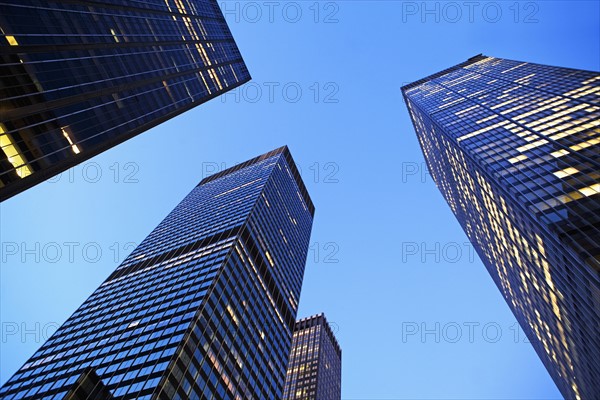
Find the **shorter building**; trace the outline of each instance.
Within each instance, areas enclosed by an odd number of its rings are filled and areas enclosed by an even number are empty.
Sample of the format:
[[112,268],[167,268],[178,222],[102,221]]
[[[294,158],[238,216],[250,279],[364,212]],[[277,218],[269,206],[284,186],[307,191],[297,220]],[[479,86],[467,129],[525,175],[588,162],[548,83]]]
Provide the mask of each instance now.
[[341,400],[341,349],[328,322],[323,313],[296,321],[284,390],[283,400]]

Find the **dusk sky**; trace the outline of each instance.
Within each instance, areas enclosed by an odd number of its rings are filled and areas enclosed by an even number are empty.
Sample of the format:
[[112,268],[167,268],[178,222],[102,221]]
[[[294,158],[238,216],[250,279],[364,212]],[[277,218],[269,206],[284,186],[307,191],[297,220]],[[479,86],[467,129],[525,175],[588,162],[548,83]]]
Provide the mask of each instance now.
[[595,71],[600,69],[600,3],[596,1],[497,1],[493,2],[311,1],[229,1],[219,2],[252,76],[251,82],[173,119],[1,204],[1,324],[0,385],[5,382],[202,178],[227,167],[287,144],[301,172],[316,210],[298,317],[324,312],[333,327],[343,351],[342,399],[558,399],[562,398],[451,211],[427,173],[424,160],[402,98],[400,86],[482,54],[489,56]]

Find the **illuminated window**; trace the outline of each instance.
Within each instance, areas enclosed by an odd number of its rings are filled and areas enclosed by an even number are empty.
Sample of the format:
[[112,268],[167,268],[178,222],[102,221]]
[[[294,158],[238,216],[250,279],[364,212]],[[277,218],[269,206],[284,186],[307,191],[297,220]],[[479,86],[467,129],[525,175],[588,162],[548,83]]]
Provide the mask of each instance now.
[[600,193],[600,183],[599,183],[581,189],[578,191],[582,194],[587,197]]
[[520,155],[509,159],[508,161],[513,164],[526,159],[529,158],[525,155]]
[[554,172],[554,175],[558,177],[559,178],[563,178],[574,174],[580,171],[573,167],[569,167],[562,170]]
[[265,253],[271,266],[274,266],[274,262],[269,252],[267,250]]

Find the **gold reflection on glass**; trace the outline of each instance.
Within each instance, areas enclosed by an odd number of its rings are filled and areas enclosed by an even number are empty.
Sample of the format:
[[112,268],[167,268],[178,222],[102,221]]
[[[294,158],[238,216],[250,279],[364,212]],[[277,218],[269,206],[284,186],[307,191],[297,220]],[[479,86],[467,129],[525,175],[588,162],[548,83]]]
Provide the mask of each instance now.
[[259,178],[254,180],[243,184],[214,196],[214,198],[217,198],[227,194],[231,193],[235,191],[253,184],[262,180],[263,179]]
[[117,35],[115,30],[111,28],[110,31],[112,35],[114,40],[115,40],[115,42],[119,43],[119,39]]
[[72,150],[75,154],[79,154],[80,153],[80,149],[78,147],[72,140],[72,139],[67,131],[69,129],[66,127],[62,127],[61,130],[62,132],[64,137],[66,138],[70,145]]
[[11,35],[7,35],[5,36],[9,44],[9,45],[13,46],[17,46],[19,45],[15,37]]
[[5,154],[8,160],[13,166],[16,170],[17,175],[21,178],[23,178],[29,175],[33,172],[30,166],[26,164],[25,156],[19,151],[17,146],[15,142],[9,133],[8,133],[4,124],[0,123],[0,147]]

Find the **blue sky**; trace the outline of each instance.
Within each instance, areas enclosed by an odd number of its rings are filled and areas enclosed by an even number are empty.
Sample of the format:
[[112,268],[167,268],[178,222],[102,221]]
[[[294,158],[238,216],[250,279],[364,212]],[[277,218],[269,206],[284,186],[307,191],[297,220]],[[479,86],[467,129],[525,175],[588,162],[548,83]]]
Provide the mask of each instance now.
[[464,2],[427,3],[399,1],[305,1],[290,2],[223,2],[228,21],[253,77],[253,83],[194,109],[2,204],[1,209],[1,332],[0,383],[4,383],[120,262],[205,175],[285,144],[291,148],[317,209],[298,316],[324,312],[333,324],[343,350],[343,399],[560,399],[560,395],[480,261],[474,255],[463,232],[422,165],[424,161],[399,91],[401,86],[479,54],[589,70],[600,70],[600,9],[597,1],[475,2],[470,10]]

